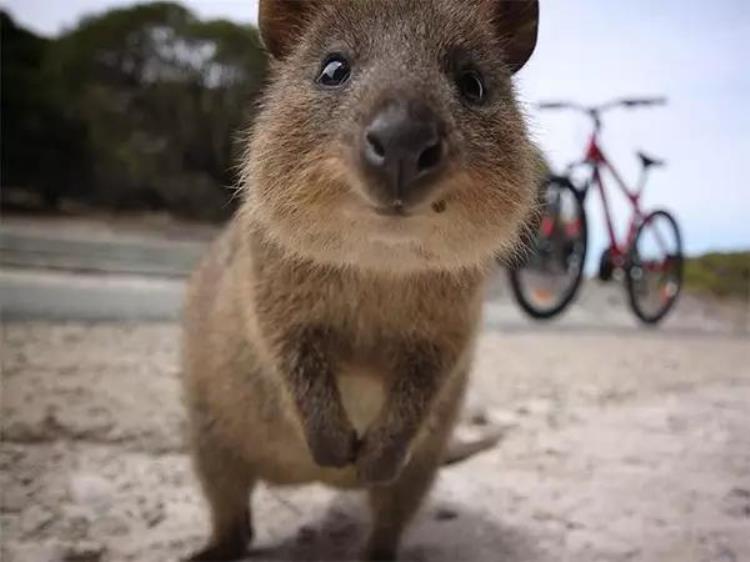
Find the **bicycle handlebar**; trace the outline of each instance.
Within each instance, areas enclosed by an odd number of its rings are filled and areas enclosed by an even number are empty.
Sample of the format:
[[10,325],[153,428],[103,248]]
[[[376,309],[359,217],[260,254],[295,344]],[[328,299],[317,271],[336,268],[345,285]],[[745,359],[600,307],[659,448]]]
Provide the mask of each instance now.
[[595,117],[604,111],[619,107],[628,108],[643,107],[661,105],[665,105],[668,100],[664,97],[646,97],[642,98],[624,98],[593,106],[586,106],[571,102],[563,101],[551,101],[537,103],[536,107],[541,110],[553,110],[570,109],[580,111]]
[[585,106],[571,102],[561,101],[551,101],[537,103],[536,107],[541,110],[551,110],[572,109],[584,113],[593,120],[595,132],[600,131],[602,126],[601,114],[605,111],[619,107],[630,109],[637,107],[642,107],[660,105],[665,105],[668,100],[664,97],[653,97],[645,98],[623,98],[595,106]]
[[667,97],[654,97],[652,98],[628,99],[621,99],[619,103],[626,107],[648,106],[665,105],[667,104]]
[[547,110],[551,110],[573,108],[579,109],[580,107],[574,104],[566,102],[541,102],[535,105],[538,109]]

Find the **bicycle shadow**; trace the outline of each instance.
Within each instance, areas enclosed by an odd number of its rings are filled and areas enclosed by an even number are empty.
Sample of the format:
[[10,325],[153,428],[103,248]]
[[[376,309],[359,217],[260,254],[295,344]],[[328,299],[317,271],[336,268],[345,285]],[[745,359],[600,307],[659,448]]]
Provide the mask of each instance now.
[[[432,502],[419,513],[405,535],[398,561],[403,562],[454,562],[458,560],[470,560],[478,562],[520,562],[530,560],[542,561],[531,538],[518,529],[507,527],[466,506],[442,502]],[[319,524],[303,526],[278,545],[252,549],[248,562],[283,561],[330,562],[353,562],[361,560],[361,555],[369,527],[368,515],[364,505],[343,501],[339,495],[331,504]]]

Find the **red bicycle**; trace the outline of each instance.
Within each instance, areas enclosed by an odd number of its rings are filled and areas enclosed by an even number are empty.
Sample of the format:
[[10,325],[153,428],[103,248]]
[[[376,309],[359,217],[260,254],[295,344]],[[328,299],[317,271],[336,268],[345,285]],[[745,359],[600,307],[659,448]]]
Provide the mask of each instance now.
[[[629,188],[604,153],[599,143],[602,127],[602,113],[617,108],[628,109],[665,104],[664,98],[640,99],[623,99],[592,107],[564,102],[550,102],[537,105],[542,110],[573,110],[581,112],[592,120],[593,129],[584,158],[569,165],[562,175],[550,175],[546,180],[540,225],[531,243],[531,250],[525,261],[508,271],[514,296],[524,311],[535,319],[548,319],[558,314],[572,302],[579,288],[583,274],[588,240],[587,222],[584,203],[592,185],[600,193],[610,245],[603,251],[599,264],[599,279],[609,282],[619,271],[623,274],[631,308],[642,322],[653,324],[662,319],[674,305],[681,289],[683,264],[682,241],[677,221],[665,209],[644,213],[640,208],[640,200],[650,169],[664,165],[664,162],[640,152],[641,174],[635,189]],[[607,170],[633,208],[625,240],[617,240],[602,173]],[[581,166],[590,169],[581,187],[577,187],[570,176]]]

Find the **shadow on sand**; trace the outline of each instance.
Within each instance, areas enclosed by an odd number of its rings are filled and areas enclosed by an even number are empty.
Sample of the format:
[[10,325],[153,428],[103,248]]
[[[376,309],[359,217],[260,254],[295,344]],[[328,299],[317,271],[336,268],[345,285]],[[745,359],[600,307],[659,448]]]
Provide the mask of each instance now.
[[[517,529],[503,527],[465,506],[434,502],[420,512],[405,536],[399,556],[399,562],[454,562],[463,561],[484,562],[520,562],[541,560],[533,547],[534,541]],[[253,549],[247,560],[251,562],[280,561],[339,562],[354,562],[360,560],[359,555],[365,542],[369,525],[367,512],[362,504],[357,504],[337,498],[331,504],[322,520],[315,526],[305,526],[300,528],[295,535],[272,547]]]

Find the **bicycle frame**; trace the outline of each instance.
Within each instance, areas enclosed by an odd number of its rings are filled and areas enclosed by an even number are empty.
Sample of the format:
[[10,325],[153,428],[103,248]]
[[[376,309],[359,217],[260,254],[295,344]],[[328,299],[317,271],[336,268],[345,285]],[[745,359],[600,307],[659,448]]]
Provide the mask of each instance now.
[[[591,187],[599,191],[609,242],[608,248],[601,256],[599,275],[602,281],[610,280],[614,271],[621,273],[629,296],[631,308],[643,322],[652,324],[661,320],[675,302],[682,282],[682,246],[679,228],[673,216],[666,210],[644,211],[641,206],[642,196],[650,169],[665,162],[638,152],[641,163],[640,175],[633,187],[629,186],[604,152],[599,143],[602,126],[601,114],[611,109],[664,105],[665,98],[624,98],[593,106],[587,106],[565,101],[550,101],[536,104],[540,110],[572,110],[585,114],[593,123],[593,129],[587,143],[583,159],[569,164],[561,174],[549,172],[545,185],[544,211],[535,243],[534,261],[528,264],[534,275],[528,279],[521,275],[527,264],[511,269],[509,274],[514,295],[523,309],[533,318],[546,319],[555,316],[572,302],[580,286],[585,266],[589,232],[585,201]],[[632,209],[627,233],[617,234],[604,176],[608,172]],[[660,233],[662,226],[674,234],[674,245]],[[551,275],[550,282],[535,287],[542,275]],[[581,166],[587,169],[585,177],[573,172]],[[655,239],[657,251],[650,243],[652,235]]]
[[[630,188],[605,154],[599,143],[602,126],[601,113],[617,107],[631,107],[661,105],[665,103],[665,98],[645,98],[629,99],[625,98],[596,106],[589,107],[567,102],[547,102],[538,105],[542,109],[572,109],[586,114],[593,122],[593,130],[589,139],[583,160],[569,164],[564,177],[569,178],[571,171],[578,166],[586,166],[591,168],[590,176],[582,188],[576,188],[583,204],[591,185],[595,186],[600,195],[608,233],[610,258],[615,266],[622,267],[627,265],[626,259],[630,252],[641,225],[648,215],[641,210],[640,201],[648,174],[649,166],[645,161],[635,189]],[[608,171],[614,179],[618,187],[632,207],[632,212],[626,238],[619,242],[615,231],[608,197],[603,177],[603,171]],[[655,232],[657,244],[663,249],[667,246],[658,231]]]
[[[600,195],[610,244],[609,246],[612,260],[618,265],[622,265],[634,240],[638,227],[644,216],[640,206],[640,199],[645,185],[647,173],[643,169],[636,189],[630,189],[618,171],[612,164],[603,151],[598,141],[599,126],[590,137],[584,159],[582,163],[591,166],[591,176],[584,189],[584,197],[590,186],[595,186]],[[604,170],[609,172],[620,190],[632,206],[632,212],[626,238],[621,244],[616,235],[609,201],[602,174]]]

